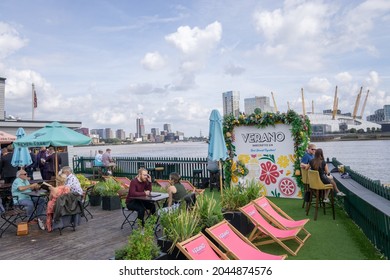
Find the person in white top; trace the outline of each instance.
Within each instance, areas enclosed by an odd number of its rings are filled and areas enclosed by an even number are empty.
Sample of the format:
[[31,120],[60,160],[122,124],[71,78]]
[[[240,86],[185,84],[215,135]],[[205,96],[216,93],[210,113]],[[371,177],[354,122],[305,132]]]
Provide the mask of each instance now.
[[81,187],[81,185],[78,179],[73,173],[72,169],[68,166],[63,166],[65,167],[62,167],[60,174],[64,174],[67,176],[66,179],[65,186],[68,186],[72,192],[76,193],[82,196],[83,195],[83,191]]

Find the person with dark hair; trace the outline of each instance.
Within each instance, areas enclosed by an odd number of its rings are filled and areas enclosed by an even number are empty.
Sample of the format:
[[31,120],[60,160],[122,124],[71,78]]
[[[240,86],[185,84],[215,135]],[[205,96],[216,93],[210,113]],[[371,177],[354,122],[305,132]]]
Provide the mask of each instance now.
[[154,203],[155,202],[132,199],[135,197],[147,196],[151,194],[152,188],[151,176],[150,176],[145,168],[140,168],[138,171],[138,175],[133,179],[131,181],[128,194],[126,198],[126,203],[127,209],[137,211],[138,219],[142,221],[142,227],[145,223],[144,218],[145,214],[145,210],[149,210],[152,215],[156,212],[156,207]]
[[25,171],[26,171],[30,180],[34,180],[34,176],[33,175],[35,167],[36,169],[37,164],[37,160],[36,156],[32,150],[30,149],[29,148],[30,155],[32,162],[31,164],[25,167]]
[[[318,148],[315,152],[314,157],[309,163],[311,169],[314,170],[318,170],[321,181],[325,184],[332,184],[333,188],[338,196],[345,196],[345,194],[338,189],[336,184],[334,180],[327,177],[330,175],[328,166],[325,160],[324,161],[324,157],[322,149]],[[330,191],[326,191],[325,195],[324,202],[329,202],[328,196]]]
[[167,207],[171,207],[173,203],[179,203],[187,194],[185,187],[181,184],[180,179],[181,178],[179,174],[175,172],[174,172],[169,175],[169,177],[170,185],[166,187],[167,192],[169,196],[168,198]]
[[7,148],[8,153],[1,157],[0,169],[1,171],[1,177],[4,181],[6,183],[13,183],[13,182],[17,177],[16,172],[17,174],[18,168],[19,167],[16,167],[11,164],[13,155],[13,149],[12,145],[8,145]]
[[37,155],[37,165],[39,169],[42,180],[46,178],[46,164],[47,154],[47,150],[45,146],[42,146],[39,151]]

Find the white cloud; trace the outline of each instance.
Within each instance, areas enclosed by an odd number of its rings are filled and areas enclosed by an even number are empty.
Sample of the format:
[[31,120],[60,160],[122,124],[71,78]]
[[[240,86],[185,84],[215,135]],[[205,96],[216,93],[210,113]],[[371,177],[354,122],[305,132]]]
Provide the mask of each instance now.
[[327,78],[323,78],[315,77],[310,79],[307,86],[307,90],[310,92],[317,93],[328,93],[329,90],[331,86],[331,84],[328,80]]
[[162,69],[165,65],[165,59],[157,52],[153,52],[151,53],[147,53],[141,61],[142,66],[146,69],[149,70],[158,70]]
[[8,56],[11,54],[27,45],[28,41],[28,40],[22,38],[15,28],[8,24],[4,22],[0,22],[0,59]]

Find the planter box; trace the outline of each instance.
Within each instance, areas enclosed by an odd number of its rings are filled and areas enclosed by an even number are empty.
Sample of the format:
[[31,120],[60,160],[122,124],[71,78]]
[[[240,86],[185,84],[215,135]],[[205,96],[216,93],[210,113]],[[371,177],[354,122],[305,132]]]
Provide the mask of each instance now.
[[254,227],[252,223],[248,219],[245,215],[238,211],[230,211],[232,212],[227,212],[223,213],[224,218],[244,235],[246,236],[252,231]]
[[172,241],[168,240],[165,239],[165,237],[161,237],[157,239],[157,243],[160,247],[161,251],[164,253],[166,253],[166,258],[163,259],[172,260],[187,260],[187,259],[183,253],[176,247],[174,249],[172,253],[169,253],[168,250],[171,246],[172,245]]
[[102,209],[105,210],[114,210],[121,209],[121,202],[120,197],[116,195],[117,196],[106,196],[102,197]]
[[89,195],[89,200],[90,206],[100,206],[101,204],[102,199],[100,195]]

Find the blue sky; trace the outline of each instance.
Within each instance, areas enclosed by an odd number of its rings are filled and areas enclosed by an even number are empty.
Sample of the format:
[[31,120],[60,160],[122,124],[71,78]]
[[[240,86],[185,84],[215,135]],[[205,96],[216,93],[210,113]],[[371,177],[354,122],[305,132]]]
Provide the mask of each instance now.
[[241,110],[244,111],[244,98],[259,96],[270,96],[273,91],[279,111],[286,111],[288,101],[291,108],[302,113],[301,88],[304,89],[306,111],[310,111],[313,100],[315,113],[332,108],[335,89],[338,85],[339,109],[352,113],[359,89],[363,86],[363,93],[358,112],[359,116],[367,90],[370,92],[363,117],[390,103],[390,31],[390,0],[348,1],[308,1],[298,0],[276,1],[234,1],[165,1],[159,0],[129,1],[123,0],[109,1],[1,0],[0,5],[0,77],[6,77],[6,114],[31,120],[31,83],[35,84],[39,105],[35,112],[35,120],[82,121],[84,127],[123,129],[128,133],[135,132],[135,120],[139,115],[144,118],[147,133],[154,127],[162,129],[164,123],[172,123],[172,129],[184,132],[186,136],[208,135],[208,118],[213,109],[219,109],[222,115],[222,91],[237,90],[241,92]]

